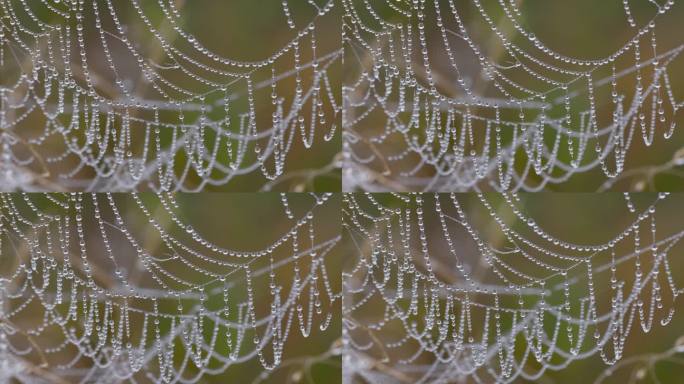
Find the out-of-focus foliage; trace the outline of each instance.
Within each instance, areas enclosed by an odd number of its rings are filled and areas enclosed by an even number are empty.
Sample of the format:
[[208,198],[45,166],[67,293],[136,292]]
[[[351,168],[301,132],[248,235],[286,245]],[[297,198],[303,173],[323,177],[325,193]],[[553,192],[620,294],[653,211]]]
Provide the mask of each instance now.
[[118,191],[157,189],[194,191],[205,190],[250,192],[262,189],[285,191],[336,191],[340,189],[340,140],[341,7],[333,0],[296,1],[129,0],[61,1],[25,0],[5,0],[0,7],[0,190],[58,191],[67,190]]
[[329,194],[229,194],[157,195],[145,193],[140,195],[116,194],[42,195],[0,194],[0,380],[17,382],[174,382],[194,379],[204,383],[297,382],[337,382],[340,376],[340,255],[336,246],[340,239],[339,223],[327,218],[339,214],[339,198]]
[[404,191],[537,190],[586,192],[600,190],[633,191],[684,191],[682,164],[684,87],[683,29],[684,5],[677,1],[509,0],[433,0],[412,2],[345,0],[345,85],[343,90],[345,146],[344,187],[345,191]]
[[600,381],[607,383],[630,382],[628,377],[640,376],[637,382],[678,383],[684,370],[681,345],[684,328],[681,300],[684,265],[680,255],[684,249],[681,213],[684,208],[684,195],[648,194],[534,194],[506,195],[492,194],[349,194],[345,196],[345,227],[343,247],[350,256],[343,275],[344,295],[344,378],[347,383],[571,383]]

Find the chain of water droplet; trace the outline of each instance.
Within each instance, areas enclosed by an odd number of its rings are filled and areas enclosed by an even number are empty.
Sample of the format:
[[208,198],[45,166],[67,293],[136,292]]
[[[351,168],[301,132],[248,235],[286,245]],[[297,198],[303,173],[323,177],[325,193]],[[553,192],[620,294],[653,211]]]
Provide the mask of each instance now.
[[[513,3],[500,0],[498,9],[475,0],[470,1],[477,15],[464,20],[465,6],[452,1],[420,0],[399,5],[386,2],[373,4],[352,0],[343,0],[348,19],[344,44],[369,60],[370,64],[358,62],[359,76],[343,87],[344,113],[343,124],[347,129],[347,161],[352,171],[347,174],[350,184],[372,187],[378,178],[371,176],[381,166],[384,177],[390,175],[400,183],[407,178],[417,189],[446,191],[471,189],[482,182],[499,190],[539,190],[549,183],[562,183],[576,173],[600,168],[609,180],[623,173],[627,154],[639,132],[645,146],[652,145],[657,126],[665,139],[671,138],[675,128],[674,116],[683,103],[675,98],[667,72],[668,65],[684,50],[684,44],[665,52],[657,51],[656,20],[673,8],[673,0],[659,5],[650,21],[635,27],[631,37],[611,55],[591,60],[565,56],[545,46],[541,39],[518,22],[524,12]],[[453,39],[463,42],[496,92],[489,98],[465,78],[466,64],[458,61]],[[613,110],[611,124],[602,127],[595,88],[612,85]],[[445,78],[443,65],[436,69],[432,52],[446,53],[446,64],[462,97],[458,97],[436,78]],[[487,52],[497,50],[480,42],[478,26],[490,29],[491,37],[500,46],[506,61]],[[365,130],[365,120],[378,115],[378,110],[386,116],[384,130]],[[635,57],[634,64],[616,73],[614,69],[619,60],[631,52]],[[506,23],[525,41],[514,40],[503,28]],[[375,11],[382,8],[393,10],[392,17],[385,20]],[[519,111],[519,120],[512,116],[500,117],[500,110]],[[430,25],[440,38],[433,42],[426,37]],[[641,46],[650,46],[649,58],[641,58]],[[608,79],[595,77],[612,68],[614,73]],[[504,23],[496,21],[492,15],[500,9]],[[617,79],[628,78],[620,93]],[[523,80],[509,69],[522,72],[529,81]],[[548,142],[549,130],[554,132],[552,144]],[[635,21],[625,5],[630,24]],[[472,133],[477,130],[485,131],[484,137]],[[641,73],[648,68],[649,80]],[[395,144],[402,141],[404,146],[397,149]],[[586,147],[594,145],[593,155]],[[629,88],[630,81],[635,81],[634,88]]]
[[[49,340],[32,342],[25,351],[21,340],[4,328],[0,333],[19,357],[41,355],[49,364],[52,373],[67,375],[88,360],[91,370],[79,377],[107,373],[124,380],[142,372],[161,382],[170,382],[186,377],[190,366],[201,374],[217,374],[232,366],[257,358],[267,371],[278,367],[283,362],[285,343],[295,332],[307,337],[330,327],[335,306],[340,296],[325,261],[340,237],[327,239],[317,235],[318,212],[331,204],[331,194],[297,196],[298,205],[283,204],[290,227],[264,248],[247,251],[222,248],[203,237],[200,231],[184,221],[178,203],[171,194],[105,195],[75,193],[66,195],[0,194],[0,249],[6,253],[11,242],[26,253],[3,254],[2,259],[17,259],[14,269],[0,279],[3,324],[11,324],[33,340]],[[37,311],[36,304],[42,311],[39,324],[21,322],[23,311]],[[180,365],[174,355],[182,352],[185,364]],[[143,231],[136,219],[143,218]],[[262,303],[269,303],[265,313]]]
[[[575,244],[553,236],[520,208],[522,198],[515,194],[500,194],[494,210],[491,195],[477,194],[480,207],[489,214],[490,224],[471,216],[472,206],[463,207],[460,196],[452,193],[432,196],[419,194],[397,195],[382,200],[371,194],[345,196],[344,225],[348,235],[359,248],[355,265],[343,274],[344,290],[345,342],[351,354],[365,355],[379,349],[385,351],[384,358],[394,353],[408,357],[384,362],[418,374],[419,382],[446,381],[459,377],[484,374],[496,382],[509,382],[520,376],[530,378],[549,369],[558,369],[577,359],[599,354],[607,364],[613,364],[622,357],[625,343],[637,324],[648,333],[656,322],[664,326],[670,322],[675,312],[674,300],[682,293],[673,276],[668,260],[670,251],[684,236],[684,229],[658,238],[656,234],[657,207],[669,197],[664,192],[638,211],[632,202],[627,209],[633,221],[617,231],[609,240],[599,244]],[[610,299],[610,306],[599,301],[597,290]],[[503,239],[491,244],[494,227]],[[475,244],[476,257],[472,255],[465,243]],[[533,362],[542,366],[532,371],[525,368]],[[489,278],[485,281],[479,268],[487,270]],[[360,328],[375,334],[370,340]],[[384,310],[377,312],[378,303],[384,303]],[[503,213],[505,206],[512,215]],[[424,365],[427,357],[432,363]]]
[[[22,10],[17,2],[3,2],[1,8],[0,51],[13,50],[20,73],[17,81],[0,86],[0,127],[3,131],[1,171],[9,173],[8,180],[20,178],[24,167],[56,177],[58,184],[82,190],[92,180],[111,180],[106,190],[128,190],[149,185],[158,190],[188,189],[186,179],[193,177],[201,179],[196,189],[209,185],[223,185],[243,174],[260,171],[267,182],[285,174],[287,158],[297,137],[307,149],[317,142],[331,141],[339,107],[329,70],[340,59],[340,51],[319,46],[316,31],[334,11],[335,1],[308,2],[315,12],[310,20],[294,19],[285,0],[283,15],[296,33],[293,38],[266,58],[254,61],[242,61],[224,57],[203,46],[199,39],[184,30],[179,22],[183,12],[173,2],[159,0],[155,9],[144,8],[138,0],[120,4],[111,0],[88,2],[81,0],[41,3],[30,6],[21,0]],[[149,55],[131,31],[140,27],[163,54],[164,64]],[[26,136],[26,120],[37,115],[44,121],[42,131]],[[295,77],[297,95],[278,86]],[[137,20],[122,20],[124,6],[129,6]],[[149,19],[155,11],[164,17],[162,26]],[[247,110],[230,106],[240,99],[246,99]],[[257,109],[271,117],[258,124]],[[47,22],[39,15],[44,11],[59,22]],[[97,49],[103,59],[103,70],[93,57]],[[132,71],[140,74],[139,83],[123,73]],[[152,89],[144,96],[135,89],[143,87]],[[0,72],[11,64],[4,58],[0,65]],[[162,28],[172,29],[175,38],[170,38]],[[127,54],[130,59],[124,65],[121,61]],[[277,73],[286,64],[289,71]],[[255,79],[269,78],[255,84]],[[262,92],[271,89],[271,95]]]

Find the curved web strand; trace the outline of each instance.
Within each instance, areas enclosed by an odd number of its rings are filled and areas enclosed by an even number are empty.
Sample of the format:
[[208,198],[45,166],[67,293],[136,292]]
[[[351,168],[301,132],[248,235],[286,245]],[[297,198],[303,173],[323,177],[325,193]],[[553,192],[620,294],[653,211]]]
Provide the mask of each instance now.
[[[346,195],[344,205],[345,240],[357,255],[343,275],[343,304],[345,353],[353,357],[344,361],[346,379],[361,378],[375,382],[449,383],[454,382],[510,383],[522,378],[535,381],[551,370],[562,370],[575,360],[597,357],[610,366],[622,360],[625,348],[636,332],[649,332],[672,321],[676,308],[675,301],[682,293],[677,271],[670,266],[673,258],[681,249],[684,230],[666,212],[682,204],[679,198],[663,194],[639,196],[639,203],[623,204],[619,195],[608,195],[604,201],[593,195],[583,200],[579,195],[556,197],[571,207],[584,202],[618,202],[613,221],[621,224],[602,241],[580,243],[557,236],[522,208],[527,199],[516,194],[444,194]],[[549,203],[536,207],[535,212],[555,210]]]
[[[339,209],[339,202],[332,194],[241,196],[216,199],[200,196],[205,202],[194,201],[198,196],[175,197],[169,194],[114,195],[82,194],[50,195],[1,194],[0,236],[3,265],[0,277],[0,360],[3,378],[30,382],[38,377],[51,377],[56,382],[92,382],[105,376],[115,382],[195,382],[208,375],[243,374],[256,370],[240,371],[240,365],[259,366],[263,376],[289,362],[293,345],[309,340],[309,353],[314,353],[319,341],[334,341],[340,284],[333,255],[340,238],[338,227],[326,223],[324,217]],[[241,215],[241,220],[214,221],[212,225],[221,230],[223,242],[206,238],[217,233],[207,229],[205,216],[199,226],[195,211],[221,211],[228,215]],[[270,225],[244,219],[244,212],[264,213],[259,206],[270,210]]]
[[[286,174],[312,165],[290,161],[294,157],[321,150],[328,157],[315,163],[310,178],[335,172],[336,163],[326,148],[334,143],[341,100],[335,82],[341,56],[339,37],[339,6],[334,1],[322,0],[297,3],[271,1],[270,28],[280,28],[282,39],[244,28],[255,7],[249,2],[226,4],[164,0],[90,1],[2,0],[0,6],[0,174],[3,191],[26,190],[128,191],[141,189],[163,191],[218,189],[250,191],[266,188],[295,189]],[[228,33],[216,24],[208,35],[195,19],[213,17],[223,13]],[[243,29],[234,28],[232,19],[244,24]],[[226,47],[234,48],[232,53],[226,53]]]
[[[541,10],[513,0],[482,1],[424,0],[410,2],[343,0],[346,17],[344,38],[345,54],[352,69],[343,88],[345,151],[344,189],[350,191],[435,191],[442,192],[480,190],[511,191],[535,191],[568,184],[574,175],[588,173],[604,183],[581,188],[606,189],[640,179],[638,190],[650,187],[639,177],[651,174],[646,170],[629,165],[636,152],[653,150],[654,144],[669,147],[679,142],[676,126],[683,103],[677,82],[671,80],[684,46],[672,33],[678,27],[672,22],[682,14],[672,1],[652,2],[635,17],[627,2],[618,1],[601,3],[607,26],[620,25],[624,14],[628,19],[615,35],[614,47],[604,49],[602,54],[564,55],[567,50],[550,48],[559,37],[543,35],[526,25]],[[668,172],[682,163],[674,148],[663,166],[652,171]],[[576,45],[591,53],[591,43],[575,41]],[[547,4],[542,6],[563,9],[559,4]],[[578,19],[571,29],[582,23]]]

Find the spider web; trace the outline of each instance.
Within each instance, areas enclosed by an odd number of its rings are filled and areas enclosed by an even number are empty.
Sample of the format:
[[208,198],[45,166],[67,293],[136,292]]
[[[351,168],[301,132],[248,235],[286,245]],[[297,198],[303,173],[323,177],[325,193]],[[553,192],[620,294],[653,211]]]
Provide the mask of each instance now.
[[[196,191],[212,187],[244,190],[273,189],[288,172],[289,158],[334,143],[340,104],[335,74],[341,58],[340,44],[329,36],[339,36],[339,11],[334,1],[316,0],[294,4],[287,1],[271,1],[266,6],[278,12],[271,15],[273,26],[287,31],[280,36],[231,34],[219,40],[251,39],[253,50],[270,46],[272,51],[248,58],[213,47],[216,37],[194,32],[189,26],[192,17],[206,17],[209,12],[246,12],[250,3],[236,2],[231,5],[170,0],[91,1],[3,0],[0,5],[0,172],[3,190],[86,190],[110,192],[149,189],[165,191],[186,190]],[[331,154],[310,171],[312,177],[333,172],[338,166]],[[291,170],[302,172],[302,164],[295,164]]]
[[[339,210],[339,200],[330,194],[303,195],[222,196],[219,200],[200,195],[204,204],[190,195],[177,200],[174,195],[145,193],[140,195],[94,194],[49,195],[1,194],[0,238],[3,263],[0,278],[0,379],[5,380],[65,382],[195,382],[208,375],[236,374],[231,368],[250,363],[258,378],[265,379],[289,359],[292,340],[324,340],[339,327],[339,269],[331,258],[340,239],[339,226],[326,224],[321,218]],[[233,248],[226,248],[226,241],[213,241],[205,238],[206,225],[196,226],[192,211],[219,211],[227,205],[227,214],[241,215],[239,225],[227,219],[219,226]],[[241,214],[250,210],[256,215],[268,212],[270,225],[264,225],[258,216],[252,221]],[[312,343],[308,351],[314,354],[317,347]]]
[[[567,183],[573,175],[594,172],[605,181],[603,189],[643,171],[630,169],[631,154],[668,141],[680,142],[676,132],[677,113],[684,105],[670,74],[684,48],[680,39],[672,37],[677,27],[674,1],[645,1],[639,4],[638,15],[627,0],[602,3],[601,7],[610,10],[611,26],[624,15],[624,21],[616,33],[620,43],[596,55],[588,47],[573,55],[561,53],[572,47],[550,48],[559,37],[536,34],[526,21],[528,13],[543,12],[545,5],[512,0],[485,1],[423,0],[399,2],[389,1],[344,0],[345,18],[344,44],[349,71],[343,88],[345,151],[344,190],[408,191],[540,190],[550,185]],[[547,31],[570,34],[584,21],[572,19],[575,23],[568,29],[560,25]],[[681,165],[680,154],[671,154],[662,170]],[[584,47],[591,44],[571,39],[569,44]],[[587,12],[595,12],[592,3]]]
[[[345,243],[352,244],[357,256],[343,274],[343,304],[345,352],[345,382],[360,378],[373,383],[394,382],[441,383],[456,382],[509,383],[521,378],[536,382],[547,370],[562,370],[575,360],[599,356],[608,366],[619,362],[632,335],[639,329],[646,333],[659,325],[666,326],[674,316],[676,299],[683,291],[676,279],[677,269],[671,267],[671,256],[680,250],[684,231],[674,222],[666,213],[681,204],[681,200],[666,194],[639,196],[638,203],[628,194],[623,205],[619,195],[607,195],[607,201],[592,195],[582,201],[578,195],[560,197],[561,204],[576,207],[583,202],[621,204],[628,220],[611,220],[619,225],[605,241],[578,243],[554,236],[523,209],[524,198],[514,194],[360,195],[347,194],[344,199]],[[541,206],[544,211],[554,210],[548,203]]]

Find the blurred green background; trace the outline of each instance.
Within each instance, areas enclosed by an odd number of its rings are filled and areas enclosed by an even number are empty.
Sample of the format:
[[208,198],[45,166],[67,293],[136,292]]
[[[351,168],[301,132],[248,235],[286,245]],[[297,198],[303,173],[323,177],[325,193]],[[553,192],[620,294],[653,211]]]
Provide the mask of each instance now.
[[[658,198],[654,193],[630,194],[637,213],[630,213],[622,193],[589,194],[538,193],[521,195],[517,206],[526,217],[532,219],[548,234],[563,241],[580,245],[598,245],[607,243],[625,229]],[[642,332],[637,316],[625,345],[621,366],[601,383],[648,383],[679,384],[684,374],[684,348],[670,356],[657,356],[673,349],[684,340],[684,314],[680,296],[673,302],[663,271],[658,280],[662,287],[664,309],[656,310],[654,324],[649,333]],[[440,221],[434,210],[434,195],[425,193],[423,206],[429,254],[434,273],[443,283],[463,286],[467,283],[456,269],[454,258],[444,240]],[[398,364],[399,359],[406,359],[417,351],[417,343],[408,341],[405,348],[383,349],[374,346],[362,352],[376,359],[378,365],[365,367],[395,378],[397,382],[412,382],[434,362],[434,356],[427,352],[420,354],[411,365]],[[457,256],[479,283],[501,285],[501,281],[484,260],[475,242],[459,224],[446,219]],[[455,194],[468,220],[484,243],[503,251],[513,247],[475,194]],[[556,371],[548,370],[535,382],[550,384],[594,383],[609,368],[597,354],[572,362],[567,367]],[[681,215],[684,210],[684,194],[674,194],[656,205],[657,241],[683,231]],[[536,244],[558,251],[553,245],[535,234],[526,224],[517,218],[500,195],[490,193],[484,197],[491,205],[496,215],[514,231]],[[610,262],[610,252],[606,251],[593,255],[594,281],[599,315],[609,310],[612,293],[609,270],[598,273],[597,268]],[[406,331],[398,321],[388,321],[369,338],[367,329],[349,331],[359,345],[395,342],[406,336]],[[374,194],[375,198],[384,205],[393,208],[413,208],[411,245],[413,264],[419,270],[426,272],[416,224],[415,203],[407,204],[388,194]],[[358,299],[365,295],[358,294],[345,297],[347,308],[355,308],[351,313],[355,321],[372,323],[383,318],[385,304],[377,294],[357,308],[353,307],[353,298]],[[348,259],[344,269],[350,273],[361,257],[369,258],[371,248],[363,235],[345,229],[343,247],[353,258]],[[680,240],[667,252],[675,287],[681,288],[684,281],[684,243]],[[541,277],[539,268],[516,254],[498,256],[514,268],[532,276]],[[585,278],[571,287],[571,299],[587,295],[585,270],[581,265],[570,272],[568,276]],[[634,260],[617,267],[617,278],[626,282],[625,292],[629,292],[634,281]],[[459,218],[448,194],[440,194],[441,206],[445,216]],[[634,251],[634,239],[630,236],[617,244],[616,258]],[[650,222],[648,218],[640,225],[641,247],[651,247]],[[461,383],[493,383],[493,377],[479,370],[479,381],[471,377],[446,382]],[[473,309],[475,343],[480,341],[483,311]],[[362,209],[377,215],[379,211],[359,194],[354,194]],[[471,301],[493,305],[492,296],[471,293]],[[557,266],[563,263],[540,254],[525,246],[533,257]],[[516,308],[518,299],[500,294],[501,305]],[[675,309],[674,317],[668,325],[662,327],[659,323],[671,306]],[[649,271],[652,265],[650,252],[646,252],[641,258],[643,271]],[[525,372],[536,373],[540,367],[530,355]],[[357,274],[347,280],[350,287],[359,288],[363,274]],[[564,323],[561,323],[559,345],[568,349]],[[420,301],[419,314],[408,319],[416,319],[420,331],[425,309]],[[563,303],[562,291],[547,298],[549,304]],[[402,239],[397,238],[395,217],[395,251],[403,255]],[[650,284],[644,293],[645,309],[650,308]],[[516,343],[516,357],[524,347],[521,336]],[[508,329],[510,318],[502,317],[502,333]],[[547,334],[551,334],[556,319],[545,324]],[[525,298],[525,306],[535,303],[534,294]],[[550,287],[563,281],[559,278],[549,280],[546,286]],[[395,280],[394,271],[386,289],[392,290]],[[593,344],[592,328],[584,341]],[[492,369],[499,370],[498,359],[494,358]],[[572,302],[573,314],[578,312],[578,303]],[[512,382],[522,384],[530,381],[519,378]],[[612,357],[612,347],[606,347],[607,356]],[[490,344],[495,337],[490,326]],[[380,278],[382,268],[378,267],[376,278]],[[371,383],[357,377],[357,383]],[[371,233],[381,232],[368,225]],[[411,282],[405,280],[406,290]],[[510,277],[506,270],[498,268]]]
[[[453,54],[462,76],[477,96],[507,100],[486,75],[478,59],[464,40],[456,36],[460,32],[449,3],[454,4],[471,39],[484,57],[500,65],[499,70],[512,81],[541,93],[552,88],[519,69],[501,69],[515,63],[476,6],[476,1],[437,0],[420,3],[425,20],[425,37],[430,64],[438,91],[447,97],[468,99],[457,81],[457,73],[450,63],[437,22],[435,7],[439,6],[444,24]],[[515,18],[525,30],[532,33],[546,46],[559,54],[574,58],[590,60],[603,59],[614,53],[634,37],[637,30],[629,25],[621,0],[516,0],[509,2],[519,6]],[[618,191],[684,191],[684,170],[679,160],[684,143],[684,134],[681,129],[684,119],[681,108],[675,113],[667,99],[664,104],[668,122],[657,124],[653,145],[645,146],[638,125],[628,152],[625,167],[626,173],[608,189]],[[388,115],[379,106],[365,116],[362,108],[348,111],[349,122],[364,116],[349,129],[362,138],[382,137],[384,141],[371,146],[367,142],[349,143],[360,157],[399,155],[406,149],[405,138],[397,132],[383,137]],[[376,179],[380,190],[420,191],[422,183],[436,174],[432,165],[425,165],[412,177],[401,178],[400,172],[407,172],[420,165],[420,157],[411,151],[402,161],[377,160],[359,166],[367,168],[369,177]],[[568,70],[586,70],[586,67],[561,64],[540,51],[508,21],[500,5],[509,1],[481,0],[482,9],[490,18],[491,23],[512,43],[541,61]],[[684,4],[675,1],[672,9],[656,18],[657,53],[661,54],[681,46],[683,34]],[[411,21],[392,10],[387,1],[371,2],[373,11],[385,21],[413,26],[413,75],[420,84],[427,86],[418,33],[416,10]],[[564,182],[546,184],[546,191],[593,192],[601,188],[607,177],[598,165],[591,170],[577,173]],[[350,43],[346,45],[344,83],[351,86],[362,72],[373,73],[372,62],[355,36],[349,33]],[[592,73],[593,82],[609,79],[604,85],[595,89],[596,103],[599,128],[611,124],[613,109],[610,84],[611,66],[605,65]],[[681,54],[668,65],[667,73],[674,98],[680,106],[684,97],[684,58]],[[656,4],[664,5],[665,1],[627,0],[637,26],[645,26],[658,12]],[[573,111],[571,129],[578,132],[580,117],[577,111],[585,111],[589,105],[585,82],[582,78],[569,87],[570,92],[581,92],[570,102]],[[351,0],[361,20],[376,31],[384,28],[367,9],[365,0]],[[631,103],[637,82],[633,73],[618,80],[618,92],[626,96],[626,104]],[[547,70],[525,58],[525,63],[539,73],[556,81],[567,82],[574,77]],[[385,52],[387,62],[391,62],[386,37],[377,42],[373,33],[359,33],[368,44]],[[635,65],[634,49],[630,49],[616,61],[617,72]],[[640,39],[641,62],[653,58],[650,33]],[[475,151],[481,154],[485,128],[483,124],[474,123]],[[406,135],[424,143],[426,122],[424,114],[418,126]],[[521,174],[529,158],[521,149],[516,155],[515,169]],[[596,158],[595,141],[590,138],[582,165]],[[518,109],[501,109],[501,120],[519,121]],[[543,140],[550,152],[556,137],[555,130],[547,127]],[[493,119],[494,113],[491,108],[470,107],[473,114]],[[565,110],[562,102],[546,112],[553,118],[564,118]],[[564,137],[561,142],[558,158],[567,163],[570,157]],[[642,68],[644,86],[650,85],[653,76],[652,65]],[[513,97],[530,96],[500,80]],[[502,142],[507,145],[512,139],[511,126],[502,130]],[[563,97],[565,93],[559,88],[547,95],[547,102]],[[673,136],[666,140],[663,136],[671,122],[677,124]],[[533,187],[542,179],[530,170],[528,180]],[[615,157],[611,154],[607,161],[609,170],[615,170]],[[527,110],[525,119],[531,121],[539,112]],[[395,102],[398,84],[395,80],[390,101]],[[386,89],[381,79],[375,82],[380,94]],[[410,111],[398,115],[406,123],[411,115]],[[482,190],[492,190],[485,181],[476,186]],[[650,120],[650,97],[646,111],[648,129]],[[366,88],[360,88],[354,97],[360,99]],[[440,192],[449,192],[448,186],[440,190],[439,182],[434,189]],[[403,9],[411,9],[410,2],[400,3]],[[494,137],[493,132],[490,157],[494,155]],[[345,190],[352,191],[355,186],[352,180]],[[392,173],[384,174],[389,162]],[[401,44],[396,32],[394,44]],[[603,148],[607,140],[604,136],[600,141]],[[557,170],[552,175],[559,176],[565,173]],[[406,93],[412,102],[412,93]],[[442,123],[447,119],[443,112]],[[491,174],[496,179],[496,169]]]
[[[175,195],[178,208],[174,210],[184,227],[176,225],[154,194],[142,193],[139,198],[157,224],[170,236],[208,257],[228,262],[246,263],[248,259],[222,256],[207,250],[192,240],[184,228],[189,224],[203,238],[215,246],[242,252],[257,252],[266,250],[292,229],[296,222],[287,218],[278,193],[246,194],[201,193]],[[300,333],[298,319],[292,322],[284,349],[283,362],[275,371],[267,372],[256,357],[242,363],[232,364],[226,371],[200,377],[197,383],[335,383],[340,381],[341,373],[339,345],[341,334],[340,299],[331,302],[319,272],[318,288],[321,295],[322,313],[314,315],[311,333],[307,338]],[[93,367],[93,361],[85,356],[78,357],[76,348],[69,344],[61,352],[40,354],[34,347],[49,348],[62,342],[65,338],[58,328],[51,326],[28,341],[23,333],[8,336],[16,348],[32,347],[27,355],[16,355],[35,365],[35,370],[26,370],[51,381],[54,377],[39,372],[61,375],[66,382],[78,382],[80,376],[72,370],[72,376],[54,367],[77,359],[74,368],[89,369]],[[146,253],[161,260],[178,253],[195,266],[225,275],[230,268],[207,263],[176,246],[172,249],[166,244],[170,238],[162,238],[136,202],[128,194],[114,194],[113,198],[130,233]],[[134,287],[159,291],[160,287],[149,271],[155,269],[157,276],[166,276],[157,269],[141,266],[135,248],[115,227],[116,223],[104,194],[98,194],[99,206],[114,257],[127,282]],[[315,244],[336,243],[340,232],[340,222],[329,218],[338,216],[340,199],[333,196],[321,206],[309,194],[289,194],[287,200],[296,221],[313,211]],[[102,235],[95,219],[90,195],[84,197],[83,221],[87,259],[96,282],[100,287],[120,293],[114,270],[103,246]],[[159,261],[159,266],[173,276],[206,287],[205,310],[216,311],[224,307],[223,284],[176,260]],[[0,277],[9,278],[21,264],[30,263],[30,245],[6,227],[0,235]],[[268,257],[250,258],[255,309],[258,318],[268,317],[273,299],[269,288]],[[35,299],[13,317],[4,317],[27,301],[25,297],[5,300],[3,318],[24,331],[39,326],[43,320],[44,308]],[[288,261],[275,269],[275,283],[282,287],[281,296],[290,292],[294,278],[291,240],[275,248],[274,263]],[[326,254],[323,247],[317,252],[326,270],[331,291],[336,295],[341,289],[340,273],[342,257],[335,246]],[[237,303],[247,300],[247,283],[244,272],[238,268],[227,277],[230,284],[231,321],[237,321]],[[43,214],[65,214],[42,195],[32,194],[27,196]],[[81,264],[72,209],[71,214],[71,265],[77,266]],[[174,294],[158,300],[160,313],[177,314],[178,300]],[[18,210],[29,218],[36,218],[19,194],[6,194],[5,202],[13,201]],[[133,313],[130,321],[136,347],[141,332],[142,317]],[[225,328],[220,328],[215,350],[221,357],[229,353],[225,341]],[[239,357],[254,350],[252,330],[248,330],[242,342]],[[179,367],[186,353],[178,336],[174,342],[174,363]],[[308,225],[299,229],[300,251],[310,248]],[[300,259],[301,277],[307,276],[312,265],[310,256],[306,255]],[[129,298],[130,307],[152,310],[150,301]],[[189,379],[200,372],[192,362],[187,362],[183,376]],[[203,338],[207,343],[212,339],[213,323],[206,318]],[[58,306],[59,313],[67,313],[70,284],[64,283],[65,304]],[[28,281],[23,277],[4,284],[13,291]],[[198,298],[182,299],[185,314],[198,302]],[[148,324],[148,344],[153,345],[154,326],[151,319]],[[309,304],[308,285],[299,301],[306,309]],[[263,354],[267,362],[273,361],[271,345],[267,344]],[[170,279],[163,277],[172,289],[188,289]],[[133,377],[138,383],[149,382],[143,371]],[[170,326],[170,322],[164,319],[159,326],[163,336]],[[333,317],[325,332],[319,329],[328,315]],[[40,267],[33,275],[33,282],[43,282]],[[55,279],[53,275],[46,294],[55,293]],[[149,364],[151,372],[157,372],[156,356]],[[3,223],[9,220],[7,206],[3,204]],[[218,369],[222,366],[213,358],[208,368]],[[51,365],[37,369],[44,356]],[[265,326],[259,325],[257,333],[262,336],[265,332]],[[67,325],[80,329],[81,325],[71,320]],[[107,375],[105,368],[94,376]],[[56,257],[56,261],[60,267],[64,261]],[[25,234],[32,239],[30,229]],[[41,234],[43,229],[37,228],[36,233]]]
[[[205,97],[206,118],[217,122],[226,116],[221,88],[202,83],[178,70],[168,69],[175,61],[168,53],[173,48],[197,63],[182,62],[185,67],[206,79],[223,85],[231,96],[230,111],[231,131],[237,134],[240,121],[249,113],[246,81],[204,69],[199,66],[244,74],[252,70],[218,64],[195,50],[190,43],[174,30],[158,1],[154,0],[108,2],[100,0],[80,5],[88,69],[98,93],[109,100],[125,99],[106,58],[101,40],[103,31],[121,83],[137,99],[161,103],[166,101],[146,78],[121,38],[109,10],[111,4],[124,29],[123,35],[147,64],[169,82]],[[239,61],[266,62],[293,40],[312,20],[315,25],[316,53],[321,69],[326,66],[335,106],[340,104],[341,59],[330,56],[341,49],[341,5],[337,4],[323,16],[318,15],[313,3],[321,9],[328,1],[309,2],[288,1],[295,28],[289,28],[281,0],[236,0],[226,1],[204,0],[172,0],[178,15],[175,25],[217,56]],[[337,161],[341,147],[339,117],[332,108],[328,91],[322,86],[322,106],[326,119],[324,126],[317,125],[312,148],[304,148],[298,127],[286,161],[285,174],[275,181],[266,180],[258,168],[245,175],[238,175],[226,184],[205,185],[205,191],[251,192],[261,189],[283,191],[337,191],[341,189],[340,167]],[[73,154],[49,166],[50,175],[43,175],[46,159],[64,152],[64,141],[57,135],[48,138],[43,145],[27,145],[24,141],[42,135],[46,117],[34,110],[10,133],[23,141],[13,149],[20,158],[39,157],[26,170],[43,190],[84,190],[96,174],[88,166],[77,172],[73,181],[61,179],[57,174],[71,172],[80,162]],[[68,12],[65,3],[48,4],[40,0],[9,0],[2,12],[14,13],[29,33],[45,31],[33,21],[34,17],[57,28],[35,44],[47,58],[46,41],[51,40],[59,74],[64,71],[58,49],[63,45],[58,38],[59,27],[69,24],[71,31],[71,69],[78,85],[88,90],[82,71],[81,57],[75,35],[76,23],[75,11]],[[272,127],[271,80],[271,64],[252,73],[257,131],[262,132]],[[0,72],[0,86],[12,86],[22,75],[32,74],[32,59],[15,43],[2,46],[5,60]],[[273,63],[276,76],[287,75],[277,83],[278,96],[283,97],[286,117],[295,94],[294,57],[292,48]],[[132,123],[132,155],[142,157],[145,125]],[[189,100],[183,118],[185,122],[198,124],[200,99]],[[160,108],[160,121],[178,125],[181,118],[174,106]],[[301,39],[300,62],[303,66],[313,60],[310,36]],[[170,46],[164,48],[150,31],[133,4],[138,5],[146,18]],[[255,142],[250,142],[240,168],[253,165],[256,160]],[[311,67],[303,67],[301,75],[304,92],[308,91],[314,77]],[[130,108],[130,117],[154,121],[153,111]],[[180,150],[174,163],[177,176],[182,174],[188,156]],[[202,178],[192,171],[187,176],[185,186],[190,189],[200,187]],[[187,95],[176,92],[158,79],[156,84],[178,100],[185,100]],[[206,128],[205,147],[212,150],[216,133]],[[171,133],[164,129],[161,138],[163,148],[171,143]],[[93,191],[110,191],[111,186],[101,179]],[[309,102],[299,114],[309,121],[312,114]],[[57,121],[67,125],[72,118],[68,109]],[[228,167],[226,149],[219,151],[218,160]],[[264,163],[271,174],[275,168],[272,155]],[[256,141],[263,150],[267,145],[269,136]],[[83,134],[71,132],[79,143],[86,141]],[[32,44],[34,37],[19,33],[27,44]],[[95,14],[100,16],[102,31],[96,27]],[[213,171],[213,178],[225,177],[223,172]],[[67,19],[52,10],[56,9],[70,15]],[[233,140],[233,150],[237,152],[238,140]],[[141,183],[138,189],[147,189],[146,183]],[[81,116],[81,124],[85,126],[85,117]],[[6,119],[13,121],[11,113]]]

